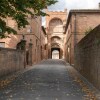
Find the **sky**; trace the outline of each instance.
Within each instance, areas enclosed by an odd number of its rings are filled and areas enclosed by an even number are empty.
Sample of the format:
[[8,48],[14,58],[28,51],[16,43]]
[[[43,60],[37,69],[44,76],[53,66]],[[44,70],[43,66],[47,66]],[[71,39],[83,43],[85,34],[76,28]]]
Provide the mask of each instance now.
[[[98,8],[98,4],[100,1],[100,0],[58,0],[58,1],[55,5],[51,5],[51,6],[47,8],[51,11],[63,11],[64,9],[68,9],[68,11],[72,9],[97,9]],[[45,20],[43,17],[43,25],[45,25]]]
[[49,7],[49,10],[62,10],[66,8],[69,10],[72,9],[91,9],[98,8],[98,4],[100,1],[100,0],[58,0],[58,4],[57,2],[56,4]]

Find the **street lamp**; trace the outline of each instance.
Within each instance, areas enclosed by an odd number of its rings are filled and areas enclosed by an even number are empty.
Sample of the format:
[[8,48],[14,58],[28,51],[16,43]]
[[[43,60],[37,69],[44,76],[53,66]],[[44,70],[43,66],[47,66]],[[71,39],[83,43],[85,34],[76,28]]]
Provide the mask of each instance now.
[[22,38],[20,42],[20,46],[21,50],[25,50],[26,48],[26,43],[25,36],[26,35],[22,34]]
[[23,33],[22,35],[22,40],[26,39],[25,38],[25,35]]
[[2,29],[0,27],[0,34],[2,34]]
[[0,33],[2,33],[2,29],[0,27]]
[[2,33],[2,29],[0,27],[0,38],[3,36],[1,35]]

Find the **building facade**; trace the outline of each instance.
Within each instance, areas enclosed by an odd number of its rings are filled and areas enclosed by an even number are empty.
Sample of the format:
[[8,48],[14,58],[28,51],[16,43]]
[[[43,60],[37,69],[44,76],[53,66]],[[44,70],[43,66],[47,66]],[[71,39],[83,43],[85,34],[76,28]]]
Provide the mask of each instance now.
[[48,58],[58,59],[61,58],[59,59],[64,59],[64,45],[65,33],[64,35],[65,26],[67,18],[67,12],[66,8],[64,11],[48,11],[48,9],[46,9],[46,13],[50,16],[46,16],[46,29],[48,41],[48,49],[49,55],[48,53]]
[[70,64],[74,65],[74,56],[75,50],[74,48],[77,43],[85,36],[90,32],[88,31],[90,31],[96,27],[96,26],[100,24],[100,12],[99,8],[97,11],[97,9],[93,10],[88,10],[90,9],[86,10],[87,9],[83,10],[79,9],[81,10],[71,10],[69,13],[66,25],[65,31],[67,35],[66,38],[66,59]]
[[42,54],[41,50],[41,46],[43,42],[41,42],[41,36],[44,41],[45,39],[46,38],[40,35],[44,35],[42,34],[41,34],[42,18],[38,16],[39,17],[33,17],[29,16],[28,19],[29,25],[25,26],[27,27],[19,30],[18,30],[16,26],[17,26],[15,22],[10,18],[7,19],[7,25],[12,27],[17,30],[18,34],[16,35],[12,35],[12,34],[8,37],[10,38],[0,39],[0,46],[5,48],[9,48],[18,49],[19,47],[20,44],[21,46],[21,41],[23,40],[25,41],[25,45],[26,59],[26,63],[27,65],[31,65],[37,63],[41,61],[41,52]]
[[47,40],[47,34],[45,29],[43,25],[41,28],[42,28],[41,33],[41,60],[48,59],[48,53]]

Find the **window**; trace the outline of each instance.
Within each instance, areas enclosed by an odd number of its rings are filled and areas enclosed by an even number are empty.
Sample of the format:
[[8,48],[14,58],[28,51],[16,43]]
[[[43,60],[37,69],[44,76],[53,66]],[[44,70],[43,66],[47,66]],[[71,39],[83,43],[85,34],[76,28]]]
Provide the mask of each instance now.
[[0,42],[0,47],[4,47],[3,48],[5,47],[5,42]]
[[32,33],[32,27],[31,26],[27,26],[27,33]]

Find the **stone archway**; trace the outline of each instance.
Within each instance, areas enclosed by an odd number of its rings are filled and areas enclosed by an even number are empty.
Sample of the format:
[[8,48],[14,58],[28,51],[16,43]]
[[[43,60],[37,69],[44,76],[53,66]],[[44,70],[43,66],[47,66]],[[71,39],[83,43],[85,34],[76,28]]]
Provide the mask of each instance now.
[[52,59],[60,59],[60,48],[51,48],[51,55]]
[[[48,42],[48,58],[53,58],[51,57],[52,53],[51,55],[52,51],[51,53],[52,48],[52,44],[55,43],[60,44],[59,49],[60,47],[60,51],[61,55],[60,53],[60,58],[64,58],[65,57],[64,53],[65,55],[64,45],[65,47],[65,42],[64,38],[65,34],[64,35],[64,30],[66,23],[66,18],[67,20],[66,14],[67,16],[67,11],[66,10],[64,11],[50,11],[46,10],[46,13],[51,16],[46,16],[46,27]],[[58,39],[56,40],[60,42],[55,42],[53,41],[52,43],[52,39],[56,39],[54,40]],[[60,40],[59,38],[60,36]]]
[[56,43],[52,43],[51,48],[51,58],[60,59],[62,59],[63,55],[63,51],[60,46],[60,44]]
[[56,53],[57,53],[58,50],[59,56],[59,59],[62,59],[64,57],[63,53],[64,55],[63,50],[64,52],[63,47],[64,47],[63,44],[64,46],[64,41],[63,28],[63,21],[59,18],[54,17],[54,18],[49,21],[49,25],[48,32],[49,32],[48,37],[48,43],[49,47],[48,45],[49,58],[52,58],[52,50],[57,50]]

